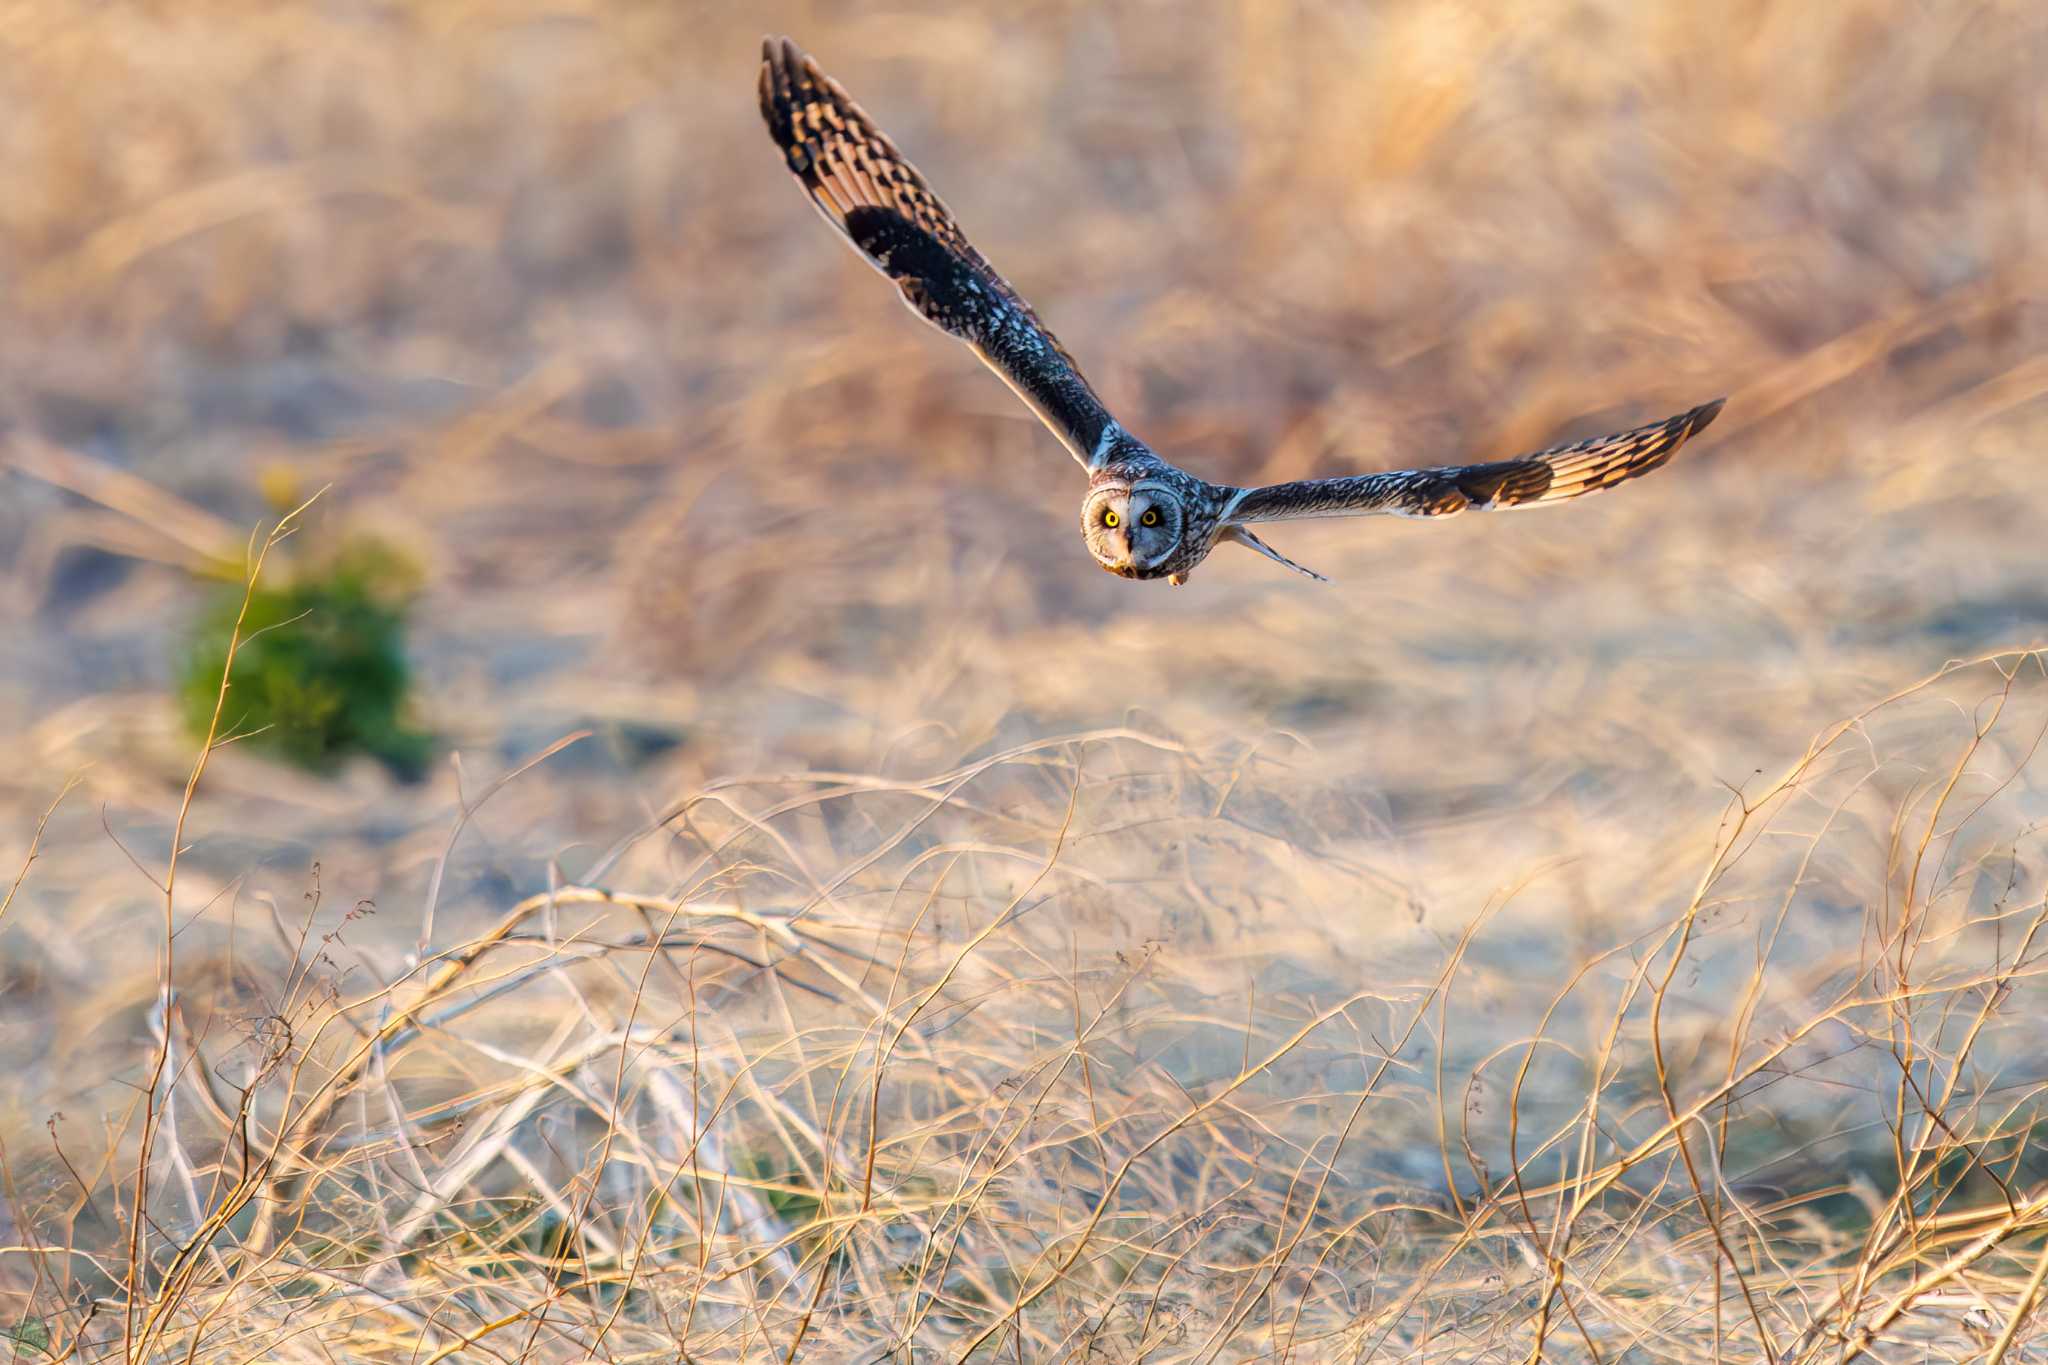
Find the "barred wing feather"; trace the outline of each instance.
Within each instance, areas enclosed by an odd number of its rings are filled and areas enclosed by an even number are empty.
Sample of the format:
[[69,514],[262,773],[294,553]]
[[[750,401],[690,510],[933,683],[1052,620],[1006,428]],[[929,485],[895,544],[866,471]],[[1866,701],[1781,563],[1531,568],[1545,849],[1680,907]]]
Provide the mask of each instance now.
[[1681,445],[1712,422],[1726,400],[1716,400],[1665,420],[1615,434],[1585,440],[1496,462],[1300,481],[1244,490],[1225,510],[1226,521],[1236,524],[1303,518],[1381,514],[1436,518],[1468,510],[1514,509],[1562,501],[1606,489],[1662,467]]
[[1023,399],[1086,467],[1093,467],[1108,444],[1113,421],[1069,355],[1026,302],[977,252],[932,188],[843,89],[789,39],[765,39],[758,87],[761,113],[788,166],[826,219],[874,266],[896,283],[910,307],[931,324],[965,342]]

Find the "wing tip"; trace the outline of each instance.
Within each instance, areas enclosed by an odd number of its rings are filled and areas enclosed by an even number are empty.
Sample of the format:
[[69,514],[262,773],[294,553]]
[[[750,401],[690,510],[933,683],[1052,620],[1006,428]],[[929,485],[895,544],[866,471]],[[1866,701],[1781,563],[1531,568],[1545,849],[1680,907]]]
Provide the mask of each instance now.
[[788,35],[767,34],[762,37],[762,82],[773,81],[791,92],[807,83],[818,92],[837,102],[852,103],[843,88],[825,72],[812,55]]
[[1681,419],[1687,437],[1696,434],[1712,423],[1718,416],[1727,402],[1725,395],[1702,404],[1682,415]]
[[794,138],[788,71],[783,59],[784,50],[790,46],[789,38],[764,34],[761,47],[761,57],[757,80],[757,92],[761,114],[774,141],[786,150]]
[[815,136],[805,131],[806,117],[815,128],[817,115],[804,113],[822,102],[857,120],[861,117],[844,92],[792,38],[785,35],[763,35],[757,87],[760,112],[772,140],[782,150],[786,168],[798,179],[817,208],[835,228],[843,231],[848,194],[842,184],[837,193],[825,183],[826,174],[820,163],[823,153]]
[[785,52],[794,47],[790,39],[783,35],[767,34],[761,38],[759,81],[764,90],[774,84],[776,77],[785,64]]
[[[821,89],[830,89],[830,83],[810,55],[787,35],[765,34],[761,41],[761,56],[758,84],[763,103],[763,111],[773,128],[778,124],[778,117],[787,118],[790,110],[772,111],[772,101],[778,96],[785,101],[791,101],[806,81]],[[776,126],[779,140],[785,129]]]

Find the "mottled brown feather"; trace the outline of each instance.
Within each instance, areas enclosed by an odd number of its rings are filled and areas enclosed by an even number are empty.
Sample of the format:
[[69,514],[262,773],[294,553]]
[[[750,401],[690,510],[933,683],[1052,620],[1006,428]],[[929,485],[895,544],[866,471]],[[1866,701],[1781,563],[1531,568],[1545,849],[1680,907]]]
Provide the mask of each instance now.
[[1466,510],[1512,509],[1561,501],[1604,490],[1662,467],[1679,447],[1714,420],[1725,400],[1716,400],[1665,420],[1622,432],[1572,443],[1497,462],[1303,481],[1246,490],[1226,512],[1228,520],[1241,523],[1327,516],[1386,514],[1426,517],[1451,515]]
[[790,169],[826,219],[874,265],[895,282],[907,302],[926,320],[969,344],[1051,426],[1084,465],[1093,465],[1104,432],[1114,425],[1070,355],[1027,303],[975,248],[926,181],[844,89],[788,38],[767,38],[764,42],[757,90],[762,117]]

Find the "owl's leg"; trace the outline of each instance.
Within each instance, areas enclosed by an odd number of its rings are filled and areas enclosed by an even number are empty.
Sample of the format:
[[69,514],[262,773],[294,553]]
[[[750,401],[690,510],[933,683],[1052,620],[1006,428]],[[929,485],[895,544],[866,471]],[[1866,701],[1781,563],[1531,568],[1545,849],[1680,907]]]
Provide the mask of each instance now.
[[1328,582],[1327,577],[1289,559],[1276,551],[1243,526],[1233,525],[1225,529],[1220,539],[1235,541],[1296,572],[1319,582]]

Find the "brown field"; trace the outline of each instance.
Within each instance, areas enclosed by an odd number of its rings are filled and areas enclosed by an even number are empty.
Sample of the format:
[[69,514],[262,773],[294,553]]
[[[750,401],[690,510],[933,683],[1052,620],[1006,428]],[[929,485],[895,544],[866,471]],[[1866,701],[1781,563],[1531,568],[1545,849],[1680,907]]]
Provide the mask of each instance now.
[[[0,17],[0,1064],[0,1323],[17,1360],[350,1361],[2048,1361],[2047,1094],[2048,654],[2048,18],[2037,3],[1239,3],[717,7],[616,0],[267,6],[34,0]],[[1666,470],[1611,495],[1527,516],[1283,525],[1273,542],[1336,581],[1317,586],[1226,546],[1180,590],[1099,573],[1075,535],[1081,481],[1059,446],[961,348],[915,322],[806,206],[758,124],[752,82],[761,32],[793,33],[866,104],[1068,345],[1125,424],[1194,471],[1239,483],[1492,457],[1653,419],[1727,393],[1726,413]],[[323,778],[187,733],[172,686],[208,573],[317,491],[265,573],[370,530],[421,566],[410,654],[439,759],[415,785],[365,759]]]

